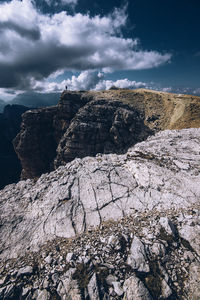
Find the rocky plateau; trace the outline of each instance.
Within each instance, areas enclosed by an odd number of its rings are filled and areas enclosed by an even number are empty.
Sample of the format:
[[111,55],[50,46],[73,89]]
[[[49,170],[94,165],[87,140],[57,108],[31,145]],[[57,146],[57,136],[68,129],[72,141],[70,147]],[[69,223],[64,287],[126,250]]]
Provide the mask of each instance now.
[[22,168],[21,179],[34,178],[38,178],[41,174],[52,171],[77,157],[82,158],[86,156],[94,156],[98,153],[102,153],[106,154],[111,153],[124,154],[127,149],[135,144],[144,140],[149,136],[161,130],[170,129],[196,128],[200,127],[200,97],[157,92],[143,89],[133,90],[116,89],[116,90],[103,91],[99,92],[87,91],[71,92],[73,91],[64,91],[57,105],[55,106],[28,111],[23,115],[22,120],[21,130],[14,141],[15,150],[21,162]]

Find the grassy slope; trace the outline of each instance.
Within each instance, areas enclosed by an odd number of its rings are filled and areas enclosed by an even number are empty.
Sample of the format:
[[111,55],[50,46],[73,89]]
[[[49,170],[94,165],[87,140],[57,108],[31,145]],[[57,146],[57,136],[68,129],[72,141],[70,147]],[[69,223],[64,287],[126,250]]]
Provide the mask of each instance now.
[[131,90],[123,89],[119,89],[117,90],[112,90],[97,92],[86,92],[87,96],[92,96],[96,99],[102,99],[119,100],[129,104],[140,110],[144,114],[145,120],[146,125],[152,129],[157,130],[174,129],[191,128],[195,128],[200,127],[200,97],[188,95],[176,94],[160,92],[144,89]]

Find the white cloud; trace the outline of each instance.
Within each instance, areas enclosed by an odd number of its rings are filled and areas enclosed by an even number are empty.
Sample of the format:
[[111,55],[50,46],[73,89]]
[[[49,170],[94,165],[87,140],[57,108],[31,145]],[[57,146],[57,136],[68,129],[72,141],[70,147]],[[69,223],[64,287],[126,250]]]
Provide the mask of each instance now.
[[96,85],[95,90],[105,90],[109,89],[113,86],[120,88],[134,89],[143,87],[147,87],[147,84],[142,82],[131,81],[126,78],[124,79],[120,79],[116,81],[108,80],[102,80]]
[[147,83],[141,82],[131,81],[127,79],[127,78],[114,81],[112,80],[108,80],[104,79],[105,75],[105,74],[101,72],[89,71],[83,71],[77,76],[73,75],[71,79],[63,80],[61,83],[44,81],[45,82],[33,82],[32,85],[36,91],[37,90],[48,92],[60,91],[61,92],[67,86],[69,90],[107,90],[114,86],[121,88],[127,88],[131,89],[144,87],[148,87]]
[[[147,83],[138,81],[130,80],[126,78],[115,80],[108,80],[104,77],[106,77],[106,73],[101,72],[89,71],[82,71],[78,76],[73,75],[70,79],[63,80],[62,82],[49,82],[48,80],[40,81],[32,81],[32,86],[34,90],[44,93],[55,92],[62,92],[65,88],[67,84],[68,90],[107,90],[114,86],[119,88],[132,89],[144,88],[159,91],[170,93],[184,94],[199,95],[200,97],[200,88],[193,89],[188,87],[184,88],[178,87],[164,87],[152,82]],[[52,80],[52,76],[50,79]]]
[[44,15],[39,11],[31,0],[14,0],[0,4],[0,87],[11,88],[25,89],[30,87],[32,82],[45,79],[52,74],[61,70],[85,71],[92,70],[106,70],[110,72],[116,70],[137,70],[157,67],[168,62],[171,56],[169,53],[164,54],[154,51],[149,51],[138,49],[139,42],[138,39],[124,38],[120,30],[126,25],[127,18],[125,9],[115,9],[113,13],[102,17],[97,15],[93,17],[79,13],[72,15],[68,15],[66,11],[49,15]]

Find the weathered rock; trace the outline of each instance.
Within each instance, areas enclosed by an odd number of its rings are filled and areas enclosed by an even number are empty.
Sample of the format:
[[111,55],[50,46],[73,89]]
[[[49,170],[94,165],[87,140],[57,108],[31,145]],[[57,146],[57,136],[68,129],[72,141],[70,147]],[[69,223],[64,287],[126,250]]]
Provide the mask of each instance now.
[[[150,295],[155,299],[170,299],[193,300],[193,295],[195,300],[198,294],[199,270],[199,256],[192,250],[185,249],[185,243],[182,243],[182,239],[177,232],[176,236],[163,234],[160,224],[160,213],[155,211],[153,215],[150,210],[149,212],[138,212],[133,214],[118,221],[113,221],[105,222],[97,229],[90,229],[88,233],[76,236],[74,239],[56,239],[46,244],[37,253],[27,252],[24,257],[16,260],[6,260],[5,269],[0,266],[3,278],[0,274],[1,283],[0,294],[3,299],[10,299],[10,290],[15,300],[21,297],[28,299],[37,299],[43,289],[48,290],[51,298],[56,298],[70,299],[71,295],[80,299],[79,294],[81,294],[81,299],[89,299],[89,295],[95,299],[100,295],[100,299],[109,300],[121,300],[124,294],[131,299],[146,299]],[[145,248],[148,250],[148,257],[145,258],[150,267],[150,273],[136,271],[137,276],[135,276],[132,270],[128,268],[126,262],[131,246],[130,239],[137,234],[142,237]],[[40,268],[42,259],[49,253],[54,257],[54,261],[61,262],[61,257],[65,257],[68,253],[72,253],[72,249],[74,253],[73,264],[74,268],[66,272],[71,263],[57,264],[53,263],[51,267],[47,262]],[[35,272],[27,278],[27,275],[18,277],[13,277],[20,266],[31,261],[34,261],[35,267]],[[123,242],[122,248],[119,250],[110,246],[106,248],[106,254],[104,248],[107,241],[119,236],[126,236]],[[179,211],[167,211],[168,219],[173,219],[173,223],[178,229],[181,224]],[[199,211],[193,208],[185,210],[186,216],[192,222],[199,217]],[[164,255],[149,252],[153,244],[161,244]],[[82,258],[85,257],[86,253],[91,263],[84,263]],[[128,279],[135,277],[134,284]],[[4,293],[8,287],[8,293],[4,298]],[[42,296],[46,297],[47,292],[43,291]],[[117,263],[120,256],[120,264]],[[96,279],[96,273],[98,277],[98,283]],[[19,287],[26,287],[22,289]],[[66,286],[68,294],[65,289]]]
[[19,268],[18,275],[18,276],[29,275],[33,273],[33,268],[31,266],[28,266],[24,267],[20,269]]
[[145,139],[151,132],[144,124],[142,117],[139,112],[130,106],[126,105],[121,102],[104,100],[98,100],[90,102],[81,109],[79,110],[66,132],[61,139],[57,149],[57,156],[55,160],[55,168],[72,160],[77,157],[94,156],[98,153],[124,153],[132,145]]
[[56,155],[56,148],[63,134],[69,126],[72,119],[80,108],[86,104],[89,100],[83,97],[82,98],[82,93],[71,92],[63,95],[60,102],[57,106],[48,107],[30,111],[23,115],[23,120],[20,133],[17,136],[14,141],[14,146],[22,165],[23,170],[22,171],[21,178],[34,178],[53,169],[53,162]]
[[50,298],[50,293],[45,289],[38,291],[38,295],[36,300],[49,300]]
[[61,281],[58,286],[57,291],[62,300],[81,300],[81,294],[78,285],[77,281],[72,279],[73,273],[74,275],[75,270],[71,269],[66,273],[65,273]]
[[198,300],[200,295],[200,284],[199,286],[200,278],[200,264],[199,262],[197,263],[193,263],[190,265],[189,272],[189,279],[186,285],[186,299]]
[[124,288],[125,294],[123,300],[153,300],[153,299],[143,283],[140,279],[133,275],[125,281],[123,288]]
[[127,260],[127,264],[131,266],[133,270],[136,270],[140,272],[149,272],[149,266],[148,264],[144,246],[143,244],[137,236],[135,236],[132,242],[130,250],[130,253]]
[[66,257],[66,261],[69,263],[73,258],[74,254],[73,256],[73,253],[68,253]]
[[120,282],[116,281],[112,282],[112,284],[114,288],[115,293],[119,296],[121,296],[125,293],[124,292],[121,286]]
[[[0,244],[1,250],[1,257],[15,256],[26,251],[29,246],[33,251],[46,241],[58,237],[71,237],[78,233],[83,232],[91,226],[96,226],[111,218],[118,219],[135,211],[157,210],[162,212],[173,209],[186,208],[198,204],[200,193],[199,183],[200,177],[199,169],[200,161],[200,156],[198,148],[200,137],[200,129],[188,129],[180,131],[167,131],[161,132],[132,148],[124,155],[104,155],[91,158],[77,159],[49,174],[42,175],[37,182],[33,180],[22,181],[15,185],[8,186],[0,192],[0,207],[1,225],[0,230],[2,243]],[[174,159],[185,163],[189,161],[190,167],[187,171],[174,164]]]
[[[115,300],[126,299],[145,300],[154,299],[197,300],[199,293],[198,285],[199,279],[199,203],[200,155],[199,151],[200,129],[189,129],[185,130],[161,132],[136,145],[123,155],[109,154],[75,160],[49,174],[42,175],[37,182],[29,179],[6,187],[0,193],[0,297],[5,300],[16,299],[52,299],[79,300],[94,299]],[[130,267],[126,264],[130,260]]]
[[171,235],[175,235],[176,231],[176,230],[172,222],[166,217],[161,217],[160,219],[160,223],[161,225],[165,230],[167,234]]
[[98,287],[96,275],[96,273],[94,273],[88,284],[87,289],[88,287],[88,292],[90,299],[91,300],[98,300],[100,299]]
[[50,255],[46,257],[45,260],[46,263],[51,264],[52,262],[52,257]]
[[200,244],[198,244],[198,242],[200,238],[200,229],[199,220],[197,217],[194,221],[194,218],[191,222],[190,218],[189,220],[185,219],[185,221],[181,226],[179,230],[180,237],[184,238],[183,239],[183,243],[185,244],[185,247],[191,250],[192,248],[200,257]]

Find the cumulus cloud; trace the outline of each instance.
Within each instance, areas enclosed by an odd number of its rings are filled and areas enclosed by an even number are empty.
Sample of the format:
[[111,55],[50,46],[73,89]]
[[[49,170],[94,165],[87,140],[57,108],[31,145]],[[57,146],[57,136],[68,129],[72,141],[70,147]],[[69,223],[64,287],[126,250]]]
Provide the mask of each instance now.
[[83,71],[78,76],[72,75],[71,79],[63,80],[63,81],[59,83],[55,82],[46,82],[48,81],[42,82],[38,81],[33,83],[32,84],[35,90],[49,92],[61,91],[67,86],[69,90],[107,90],[111,88],[113,86],[120,88],[126,88],[131,89],[145,87],[147,88],[148,86],[146,83],[142,82],[131,81],[127,79],[127,78],[114,81],[112,80],[106,80],[105,78],[105,74],[101,72],[89,71]]
[[[109,70],[109,72],[117,70],[137,70],[157,67],[169,61],[171,56],[169,53],[164,54],[154,51],[140,50],[138,39],[123,38],[121,30],[126,24],[127,18],[125,9],[115,9],[113,13],[102,17],[97,15],[93,17],[79,13],[70,16],[66,11],[49,15],[42,14],[31,0],[13,0],[10,2],[3,2],[0,7],[0,87],[20,89],[27,89],[32,87],[32,83],[48,78],[51,74],[63,70],[83,71],[94,70]],[[76,3],[76,1],[64,0],[62,1]]]
[[120,88],[132,89],[141,88],[147,88],[148,86],[146,83],[142,82],[132,81],[126,78],[124,79],[120,79],[115,81],[109,80],[100,80],[97,85],[96,84],[95,90],[107,90],[111,88],[113,86]]
[[130,80],[126,78],[115,80],[110,80],[106,79],[107,74],[103,72],[89,71],[82,71],[78,76],[73,75],[70,79],[63,80],[59,83],[55,81],[55,77],[52,76],[48,79],[51,79],[51,82],[47,80],[41,81],[33,81],[32,86],[35,91],[43,93],[62,92],[65,88],[67,86],[69,90],[97,90],[95,91],[103,90],[107,90],[114,86],[119,88],[130,89],[134,89],[143,88],[170,93],[185,94],[189,94],[199,96],[200,94],[200,88],[196,88],[172,86],[164,87],[154,82],[145,82]]

